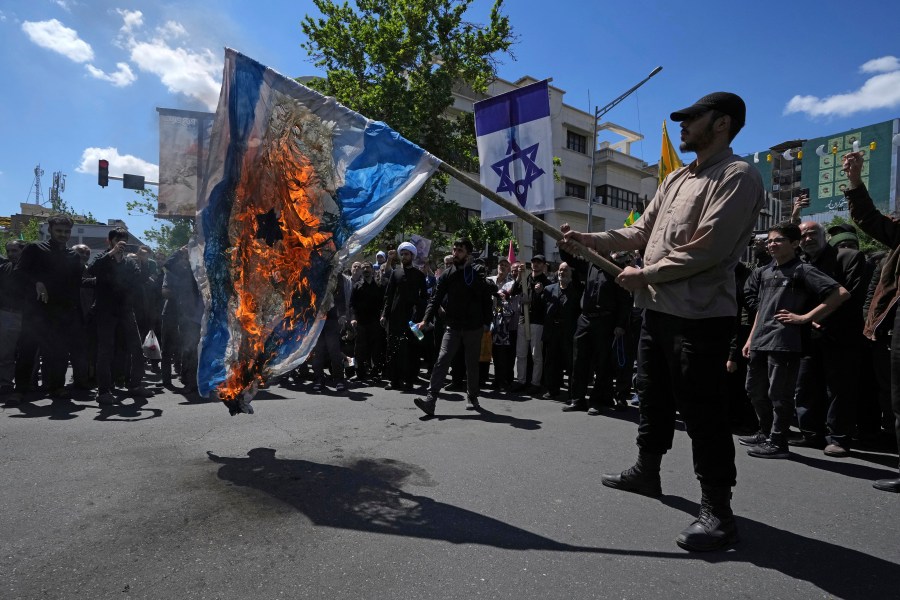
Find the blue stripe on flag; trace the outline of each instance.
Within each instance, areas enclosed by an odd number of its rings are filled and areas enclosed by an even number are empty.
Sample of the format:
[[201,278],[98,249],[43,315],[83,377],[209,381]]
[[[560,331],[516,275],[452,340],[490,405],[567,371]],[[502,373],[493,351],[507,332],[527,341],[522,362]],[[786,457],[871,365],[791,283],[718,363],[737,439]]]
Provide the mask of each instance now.
[[479,102],[475,103],[475,123],[477,136],[483,136],[501,130],[542,118],[549,117],[548,85],[546,80]]
[[364,149],[347,168],[344,185],[335,192],[342,209],[342,227],[335,235],[338,246],[342,246],[349,235],[365,226],[375,218],[377,212],[393,200],[398,190],[408,182],[410,175],[418,165],[425,153],[422,149],[401,137],[398,133],[382,122],[370,122],[366,128],[363,141]]
[[243,63],[240,67],[236,64],[232,72],[230,103],[228,107],[231,139],[226,156],[223,178],[213,190],[207,207],[202,213],[205,244],[203,256],[207,269],[210,293],[210,304],[205,335],[198,367],[198,387],[201,394],[206,395],[226,379],[225,350],[230,338],[228,327],[229,301],[234,290],[228,269],[229,261],[220,258],[227,253],[230,244],[228,232],[233,199],[225,193],[232,190],[241,177],[242,154],[240,153],[254,124],[256,103],[258,102],[265,66],[237,54],[234,61]]

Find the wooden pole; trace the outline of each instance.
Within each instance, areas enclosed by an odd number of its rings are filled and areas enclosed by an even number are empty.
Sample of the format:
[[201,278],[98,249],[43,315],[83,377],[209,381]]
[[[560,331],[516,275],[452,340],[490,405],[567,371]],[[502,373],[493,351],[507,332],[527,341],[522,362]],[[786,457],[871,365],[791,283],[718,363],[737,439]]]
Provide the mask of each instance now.
[[[563,233],[524,209],[516,203],[506,199],[452,166],[442,161],[438,168],[456,179],[513,214],[529,223],[537,229],[558,241],[563,239]],[[595,251],[577,242],[572,241],[578,255],[596,265],[610,275],[617,276],[622,270],[619,266]]]

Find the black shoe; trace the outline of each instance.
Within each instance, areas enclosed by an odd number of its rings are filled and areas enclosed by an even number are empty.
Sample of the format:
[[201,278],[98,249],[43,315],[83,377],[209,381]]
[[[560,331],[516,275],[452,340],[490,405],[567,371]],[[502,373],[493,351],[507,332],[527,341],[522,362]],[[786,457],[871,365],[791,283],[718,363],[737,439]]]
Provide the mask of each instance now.
[[699,516],[693,523],[680,533],[675,542],[681,547],[690,551],[700,552],[720,550],[739,542],[735,519],[730,507],[730,487],[723,488],[719,487],[704,486]]
[[647,473],[637,469],[636,465],[618,474],[605,474],[601,476],[601,482],[604,486],[619,490],[631,492],[651,497],[658,497],[662,496],[661,481],[658,471]]
[[436,402],[434,399],[424,398],[414,398],[414,404],[424,412],[428,416],[434,416]]
[[478,399],[469,399],[466,403],[465,410],[480,410],[481,408]]
[[896,478],[890,479],[883,479],[873,482],[873,487],[878,490],[896,493],[900,493],[900,477]]
[[587,410],[587,414],[590,416],[597,416],[601,414],[601,410],[596,407],[592,407]]
[[773,459],[788,459],[790,454],[787,446],[782,446],[772,442],[770,440],[766,440],[755,446],[750,447],[747,451],[748,455],[753,457]]
[[567,404],[560,409],[564,412],[584,411],[587,409],[583,403],[577,403],[573,403]]
[[524,383],[514,382],[508,389],[509,392],[514,393],[524,391],[528,386]]
[[738,441],[741,445],[750,447],[757,446],[767,441],[768,436],[761,431],[757,431],[757,432],[750,435],[738,437]]
[[390,391],[395,389],[399,389],[399,387],[401,387],[390,382],[384,386],[385,391]]

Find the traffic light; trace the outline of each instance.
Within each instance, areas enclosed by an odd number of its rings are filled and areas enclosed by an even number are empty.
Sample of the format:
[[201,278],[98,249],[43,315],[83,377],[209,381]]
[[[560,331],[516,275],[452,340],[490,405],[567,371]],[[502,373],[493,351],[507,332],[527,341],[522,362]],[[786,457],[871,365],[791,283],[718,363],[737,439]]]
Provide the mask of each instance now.
[[100,159],[98,165],[98,185],[102,187],[107,187],[109,179],[109,164],[108,160]]

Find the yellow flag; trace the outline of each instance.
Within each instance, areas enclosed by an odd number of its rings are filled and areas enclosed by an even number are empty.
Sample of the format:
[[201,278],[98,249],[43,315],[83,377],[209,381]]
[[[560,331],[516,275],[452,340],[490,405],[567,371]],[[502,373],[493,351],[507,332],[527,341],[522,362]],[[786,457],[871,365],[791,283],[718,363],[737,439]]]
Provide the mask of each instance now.
[[666,121],[664,120],[663,125],[662,142],[661,157],[659,163],[659,171],[658,184],[661,184],[665,177],[670,173],[683,166],[683,164],[676,152],[667,133]]
[[641,213],[631,210],[628,216],[624,222],[625,227],[630,227],[641,217]]

